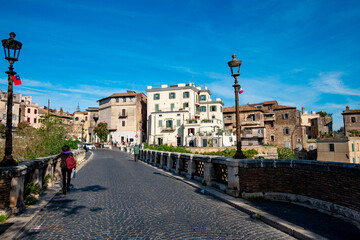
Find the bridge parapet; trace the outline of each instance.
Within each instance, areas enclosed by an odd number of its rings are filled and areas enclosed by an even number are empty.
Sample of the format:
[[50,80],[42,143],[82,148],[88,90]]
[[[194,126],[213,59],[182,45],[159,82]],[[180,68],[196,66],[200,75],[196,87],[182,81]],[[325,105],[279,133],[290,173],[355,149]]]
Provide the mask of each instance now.
[[[0,167],[0,214],[7,214],[11,213],[15,214],[22,211],[25,207],[24,200],[24,196],[25,186],[28,184],[37,185],[40,193],[47,187],[51,187],[54,182],[60,179],[61,175],[61,170],[59,164],[54,158],[56,155],[39,158],[31,161],[21,162],[18,166],[8,167]],[[77,163],[79,166],[85,159],[85,150],[74,150],[72,152]]]
[[[339,163],[318,161],[304,160],[260,159],[236,159],[223,157],[155,151],[155,155],[159,157],[159,167],[177,174],[183,175],[189,179],[193,179],[200,182],[205,185],[214,187],[232,196],[246,198],[252,196],[261,196],[267,199],[283,201],[289,201],[298,202],[339,215],[354,221],[360,223],[360,165],[345,163]],[[149,150],[141,150],[141,156],[146,156]]]

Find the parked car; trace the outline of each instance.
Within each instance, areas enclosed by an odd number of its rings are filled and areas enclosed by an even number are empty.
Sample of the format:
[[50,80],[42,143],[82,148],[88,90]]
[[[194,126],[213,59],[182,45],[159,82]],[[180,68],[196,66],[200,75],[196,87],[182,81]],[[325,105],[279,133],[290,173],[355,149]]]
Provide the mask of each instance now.
[[80,148],[84,149],[85,148],[88,150],[93,150],[97,148],[92,144],[90,143],[82,143]]

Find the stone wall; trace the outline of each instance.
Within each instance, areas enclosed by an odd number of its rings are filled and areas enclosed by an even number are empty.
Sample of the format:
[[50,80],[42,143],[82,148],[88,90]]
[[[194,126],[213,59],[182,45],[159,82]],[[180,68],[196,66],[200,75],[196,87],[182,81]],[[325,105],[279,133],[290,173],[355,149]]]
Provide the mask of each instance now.
[[[59,164],[54,158],[56,155],[52,156],[39,158],[28,162],[21,162],[18,166],[10,167],[0,167],[0,212],[7,213],[17,213],[21,211],[25,208],[24,199],[24,192],[26,184],[30,183],[36,185],[41,189],[43,189],[44,180],[47,175],[51,176],[49,187],[52,182],[60,180],[61,172]],[[77,163],[79,166],[85,159],[85,150],[74,150],[72,152]]]
[[[257,150],[259,154],[258,155],[266,158],[267,155],[277,159],[278,157],[277,151],[277,147],[269,146],[242,146],[242,150],[248,150],[253,149]],[[206,147],[204,148],[186,148],[186,150],[188,150],[192,152],[193,153],[197,152],[200,153],[213,152],[222,151],[228,148],[229,149],[236,149],[236,147],[217,147],[209,148],[211,147]]]
[[360,184],[360,165],[351,164],[327,162],[296,160],[260,159],[244,159],[240,160],[229,158],[213,156],[206,156],[194,154],[185,154],[146,150],[141,150],[140,155],[140,159],[161,168],[174,173],[183,175],[190,179],[194,179],[203,183],[221,190],[232,196],[239,197],[247,197],[252,195],[263,196],[269,199],[287,201],[295,201],[334,213],[355,221],[360,222]]

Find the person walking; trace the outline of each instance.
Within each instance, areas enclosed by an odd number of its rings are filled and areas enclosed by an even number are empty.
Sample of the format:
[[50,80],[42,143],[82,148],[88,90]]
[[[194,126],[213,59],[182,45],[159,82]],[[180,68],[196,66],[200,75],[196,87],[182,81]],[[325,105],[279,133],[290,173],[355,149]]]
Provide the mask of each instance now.
[[139,145],[135,145],[134,148],[134,161],[136,162],[139,158],[139,153],[140,155],[139,149]]
[[[72,169],[68,169],[66,159],[70,156],[74,157],[73,156],[73,154],[69,151],[70,149],[70,147],[66,145],[65,144],[62,148],[62,152],[54,158],[54,160],[58,160],[59,163],[60,161],[60,166],[63,179],[63,194],[66,194],[67,191],[70,191],[70,185]],[[76,168],[77,167],[73,168],[76,169]]]

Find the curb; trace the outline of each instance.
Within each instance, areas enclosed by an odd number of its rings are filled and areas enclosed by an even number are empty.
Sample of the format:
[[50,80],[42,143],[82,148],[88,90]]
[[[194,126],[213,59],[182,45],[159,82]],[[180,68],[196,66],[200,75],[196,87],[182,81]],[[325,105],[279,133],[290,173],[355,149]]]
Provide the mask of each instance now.
[[211,196],[241,211],[249,215],[253,218],[263,222],[283,232],[288,234],[293,237],[302,240],[323,240],[327,239],[317,234],[307,230],[297,225],[284,220],[277,217],[261,210],[247,204],[246,201],[240,198],[235,198],[223,193],[219,192],[215,188],[204,186],[200,183],[193,180],[185,179],[187,178],[177,175],[173,174],[144,161],[140,160],[139,162],[154,168],[159,171],[192,187],[199,190],[203,193]]
[[[36,217],[51,201],[62,189],[60,185],[60,180],[59,182],[55,182],[53,187],[46,190],[41,196],[36,204],[28,208],[22,213],[17,216],[11,217],[5,222],[13,225],[7,229],[4,233],[0,235],[1,239],[8,240],[17,239],[23,235]],[[77,172],[92,159],[94,155],[93,151],[91,156],[80,165],[77,168]]]

